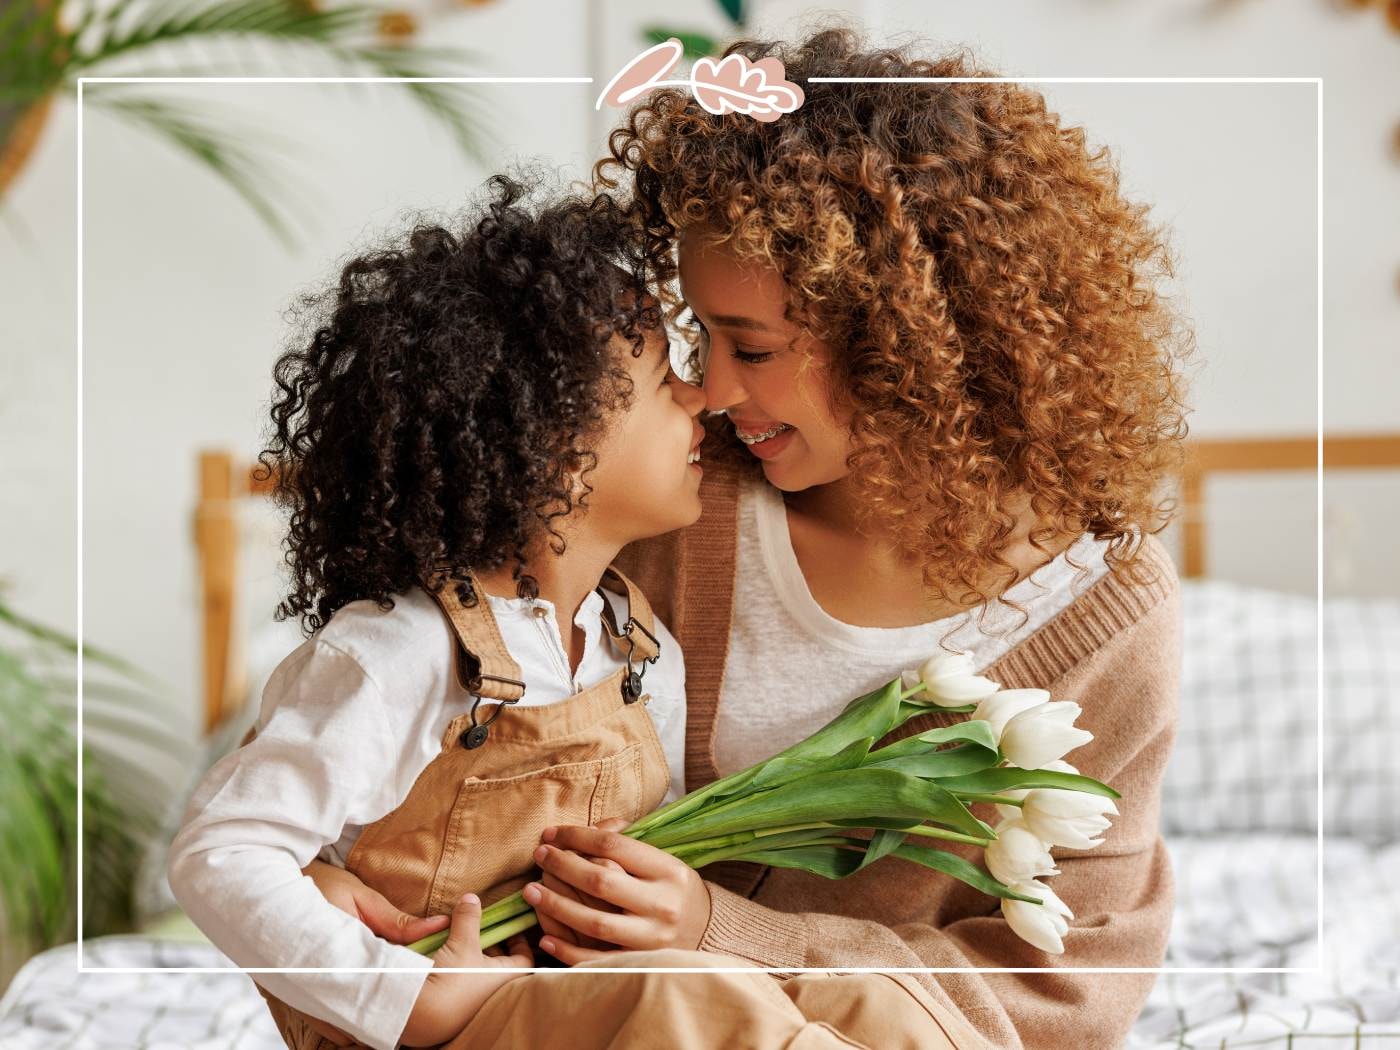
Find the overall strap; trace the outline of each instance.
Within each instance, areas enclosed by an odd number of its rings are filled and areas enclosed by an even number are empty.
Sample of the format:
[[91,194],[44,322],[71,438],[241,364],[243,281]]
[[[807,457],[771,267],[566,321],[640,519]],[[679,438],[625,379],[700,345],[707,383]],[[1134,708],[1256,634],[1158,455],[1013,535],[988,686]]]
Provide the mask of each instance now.
[[655,631],[655,623],[651,607],[643,593],[633,582],[614,566],[609,566],[604,572],[604,579],[612,578],[622,586],[627,598],[628,620],[620,629],[617,625],[610,602],[604,597],[603,612],[603,623],[606,631],[615,644],[632,659],[642,660],[649,664],[659,658],[660,646]]
[[[458,640],[456,668],[460,683],[468,692],[484,699],[512,703],[524,696],[525,687],[519,666],[507,650],[484,590],[474,572],[467,570],[465,577],[439,572],[433,581],[442,583],[441,589],[433,596],[449,620]],[[466,604],[457,596],[458,583],[468,583],[475,598],[474,604]]]

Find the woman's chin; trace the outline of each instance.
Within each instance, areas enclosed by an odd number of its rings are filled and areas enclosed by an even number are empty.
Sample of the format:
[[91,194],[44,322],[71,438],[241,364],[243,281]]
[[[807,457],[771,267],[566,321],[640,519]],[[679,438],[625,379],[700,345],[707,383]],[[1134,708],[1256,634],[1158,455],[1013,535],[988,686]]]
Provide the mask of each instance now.
[[788,492],[797,492],[810,487],[811,483],[802,477],[802,472],[791,465],[781,461],[761,461],[762,470],[767,481],[777,489]]

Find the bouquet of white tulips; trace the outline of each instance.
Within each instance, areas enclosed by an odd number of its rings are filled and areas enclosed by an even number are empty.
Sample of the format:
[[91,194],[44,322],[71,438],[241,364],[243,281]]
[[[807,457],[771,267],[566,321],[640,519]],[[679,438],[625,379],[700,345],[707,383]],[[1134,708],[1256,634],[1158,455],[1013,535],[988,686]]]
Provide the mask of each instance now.
[[[622,833],[671,853],[695,868],[726,859],[799,869],[828,878],[843,878],[889,855],[927,866],[1002,900],[1002,912],[1015,934],[1045,952],[1061,954],[1070,911],[1041,879],[1058,874],[1049,850],[1055,845],[1083,850],[1099,844],[1118,793],[1062,761],[1063,755],[1093,738],[1073,725],[1081,710],[1072,702],[1051,702],[1046,690],[1001,690],[998,684],[974,673],[969,653],[936,655],[922,666],[851,702],[826,727],[767,760],[714,782],[650,813]],[[481,945],[489,946],[537,923],[536,916],[518,892],[483,909]],[[968,721],[920,733],[872,751],[878,739],[931,707],[972,714]],[[938,840],[976,844],[984,849],[985,870],[959,856],[926,844]],[[971,814],[968,803],[993,802],[1002,818],[995,829]],[[446,930],[410,946],[429,954],[446,941]]]

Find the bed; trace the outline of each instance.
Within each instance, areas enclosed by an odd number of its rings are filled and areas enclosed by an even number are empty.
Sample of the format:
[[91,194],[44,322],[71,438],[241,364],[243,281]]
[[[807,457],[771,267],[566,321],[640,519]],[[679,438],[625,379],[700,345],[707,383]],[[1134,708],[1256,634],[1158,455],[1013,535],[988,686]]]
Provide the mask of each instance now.
[[[1163,828],[1173,860],[1177,904],[1166,966],[1183,969],[1251,968],[1263,973],[1173,972],[1160,975],[1127,1044],[1129,1048],[1400,1047],[1400,712],[1400,598],[1328,598],[1321,614],[1326,679],[1324,902],[1317,896],[1317,604],[1313,599],[1211,578],[1207,563],[1206,479],[1219,472],[1306,471],[1316,464],[1315,438],[1194,442],[1182,485],[1183,662],[1180,733],[1163,790]],[[252,984],[184,919],[163,883],[164,853],[156,844],[141,908],[149,918],[139,935],[98,938],[83,945],[87,966],[133,968],[213,968],[207,973],[76,973],[77,946],[61,945],[29,959],[0,1000],[0,1047],[275,1049],[283,1045]],[[275,571],[260,578],[238,567],[250,543],[264,543],[277,528],[260,497],[268,488],[226,453],[205,453],[200,460],[201,493],[195,511],[203,610],[204,710],[208,763],[233,745],[254,716],[265,676],[301,638],[292,624],[251,627],[249,609],[275,592]],[[1400,435],[1330,437],[1325,446],[1329,469],[1400,468]],[[1316,937],[1322,903],[1324,946]],[[172,807],[171,834],[183,808]]]

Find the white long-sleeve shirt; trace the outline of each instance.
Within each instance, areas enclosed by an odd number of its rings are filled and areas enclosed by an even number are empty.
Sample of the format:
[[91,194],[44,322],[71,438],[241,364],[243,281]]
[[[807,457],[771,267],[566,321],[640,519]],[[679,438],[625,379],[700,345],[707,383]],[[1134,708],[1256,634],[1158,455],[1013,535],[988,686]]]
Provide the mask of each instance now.
[[[455,683],[454,636],[440,608],[425,591],[415,588],[396,598],[394,610],[384,612],[372,601],[351,602],[279,664],[264,689],[254,741],[217,761],[195,790],[171,848],[167,872],[174,898],[211,941],[241,967],[400,967],[415,973],[268,973],[255,976],[259,984],[291,1006],[340,1028],[371,1047],[393,1050],[433,964],[431,958],[378,938],[364,924],[328,902],[301,869],[315,857],[341,866],[362,830],[401,804],[421,771],[441,752],[441,736],[452,719],[469,710],[470,700]],[[553,606],[548,602],[486,596],[527,687],[522,705],[553,704],[601,681],[624,662],[601,628],[602,597],[592,591],[573,621],[584,632],[585,646],[576,674],[571,677]],[[683,795],[685,707],[683,656],[672,634],[658,622],[661,657],[644,675],[649,704],[671,773],[668,801]],[[619,624],[627,618],[625,598],[607,591]]]

